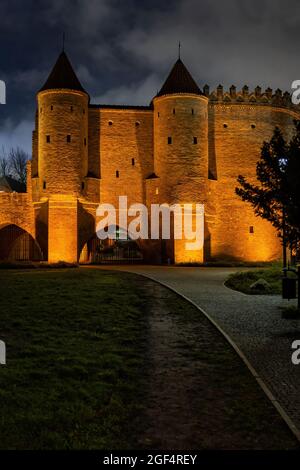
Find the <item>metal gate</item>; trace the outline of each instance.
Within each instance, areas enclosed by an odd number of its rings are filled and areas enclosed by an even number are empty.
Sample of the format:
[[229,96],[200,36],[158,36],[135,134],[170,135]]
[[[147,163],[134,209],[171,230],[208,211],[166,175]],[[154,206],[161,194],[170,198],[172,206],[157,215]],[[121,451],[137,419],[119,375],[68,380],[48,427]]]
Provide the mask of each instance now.
[[143,261],[143,255],[135,241],[131,240],[113,240],[111,239],[101,240],[96,236],[87,242],[82,251],[80,258],[80,263],[109,264],[116,264],[139,263]]
[[0,230],[0,260],[17,261],[41,261],[43,257],[42,253],[38,245],[31,235],[27,232],[19,227],[15,225],[8,225]]

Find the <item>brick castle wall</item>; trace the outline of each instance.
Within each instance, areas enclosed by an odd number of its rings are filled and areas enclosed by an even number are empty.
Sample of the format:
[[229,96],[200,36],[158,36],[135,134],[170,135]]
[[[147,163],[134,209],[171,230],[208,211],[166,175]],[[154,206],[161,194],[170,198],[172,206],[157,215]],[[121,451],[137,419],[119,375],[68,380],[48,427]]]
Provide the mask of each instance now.
[[[51,90],[39,93],[35,129],[33,133],[32,177],[29,181],[27,194],[0,194],[0,225],[15,224],[35,236],[44,253],[49,252],[49,261],[77,261],[84,244],[93,236],[96,224],[96,208],[99,203],[109,203],[118,206],[118,196],[127,195],[129,205],[133,203],[175,203],[196,202],[205,204],[205,249],[199,253],[184,252],[184,242],[145,241],[140,244],[150,261],[165,261],[170,258],[178,262],[218,259],[235,259],[247,261],[266,261],[281,257],[281,244],[271,224],[255,216],[251,207],[234,194],[239,173],[252,181],[256,180],[255,171],[263,141],[270,139],[275,126],[279,126],[289,139],[293,129],[293,120],[299,118],[299,110],[291,105],[287,95],[268,90],[264,93],[258,88],[251,94],[245,86],[241,93],[232,88],[224,94],[222,87],[211,93],[205,88],[206,96],[182,94],[158,97],[153,100],[153,108],[128,108],[88,106],[88,95],[82,92]],[[72,141],[66,141],[69,134]]]
[[146,194],[146,179],[153,170],[153,116],[151,110],[109,109],[100,109],[98,112],[100,116],[100,149],[101,202],[114,204],[118,208],[118,199],[119,195],[127,195],[129,205],[138,202],[145,202]]
[[210,229],[211,233],[211,258],[235,258],[249,261],[277,259],[281,254],[281,245],[275,231],[269,222],[255,216],[252,206],[242,201],[235,193],[238,174],[245,176],[249,181],[256,182],[256,164],[260,157],[262,142],[270,139],[276,125],[282,129],[287,138],[290,138],[293,128],[293,121],[297,116],[294,111],[253,104],[222,104],[211,104],[209,108],[209,127],[211,131],[209,136],[210,162],[216,163],[215,167],[217,181],[211,181],[211,195],[215,208],[215,212]]
[[38,164],[39,190],[40,196],[50,197],[55,194],[68,194],[74,196],[80,196],[82,188],[82,183],[88,171],[88,95],[82,92],[55,90],[47,90],[38,94]]
[[[199,203],[206,204],[207,198],[208,152],[208,99],[203,96],[178,94],[154,98],[154,166],[155,172],[159,177],[159,197],[160,203]],[[176,240],[169,252],[168,258],[177,263],[185,262],[203,262],[203,250],[185,251],[185,240]]]

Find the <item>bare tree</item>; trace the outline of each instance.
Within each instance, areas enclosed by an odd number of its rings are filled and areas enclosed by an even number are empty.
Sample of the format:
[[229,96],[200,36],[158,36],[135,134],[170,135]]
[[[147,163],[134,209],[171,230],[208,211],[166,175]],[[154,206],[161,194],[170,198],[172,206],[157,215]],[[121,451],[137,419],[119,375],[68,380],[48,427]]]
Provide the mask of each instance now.
[[28,159],[29,161],[29,156],[25,151],[18,147],[14,148],[11,148],[9,154],[9,158],[11,166],[11,169],[14,177],[22,183],[26,183],[26,166]]
[[2,146],[0,153],[0,177],[4,177],[9,175],[10,173],[10,162],[9,160],[4,146]]

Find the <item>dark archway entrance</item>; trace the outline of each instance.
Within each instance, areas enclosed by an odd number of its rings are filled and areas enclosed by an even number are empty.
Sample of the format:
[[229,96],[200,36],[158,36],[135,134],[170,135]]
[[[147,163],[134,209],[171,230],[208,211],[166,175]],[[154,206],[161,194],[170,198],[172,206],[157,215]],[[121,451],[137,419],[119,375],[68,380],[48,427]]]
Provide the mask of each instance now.
[[118,264],[135,263],[143,262],[143,254],[139,247],[137,242],[131,239],[127,233],[127,239],[120,239],[121,230],[116,226],[116,239],[110,239],[100,240],[96,234],[85,244],[81,252],[80,259],[80,263]]
[[11,225],[6,225],[0,229],[0,260],[13,261],[43,261],[43,255],[41,250],[38,244],[34,239],[28,232],[14,224],[9,224]]

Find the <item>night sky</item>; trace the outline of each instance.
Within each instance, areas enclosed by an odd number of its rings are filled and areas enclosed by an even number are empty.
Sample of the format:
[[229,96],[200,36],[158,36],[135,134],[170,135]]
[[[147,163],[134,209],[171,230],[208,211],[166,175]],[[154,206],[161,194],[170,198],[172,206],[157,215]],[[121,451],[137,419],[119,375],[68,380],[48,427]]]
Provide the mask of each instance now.
[[300,0],[182,0],[122,0],[56,0],[52,1],[36,0],[0,0],[0,79],[5,80],[7,88],[7,105],[0,105],[0,147],[20,146],[31,154],[31,134],[33,127],[36,91],[43,85],[62,48],[62,31],[66,34],[65,49],[83,86],[90,94],[92,103],[111,104],[148,104],[162,84],[178,55],[178,41],[181,41],[181,58],[201,88],[207,82],[213,89],[220,83],[227,87],[235,83],[239,88],[248,83],[250,90],[257,85],[290,91],[292,81],[300,78]]

